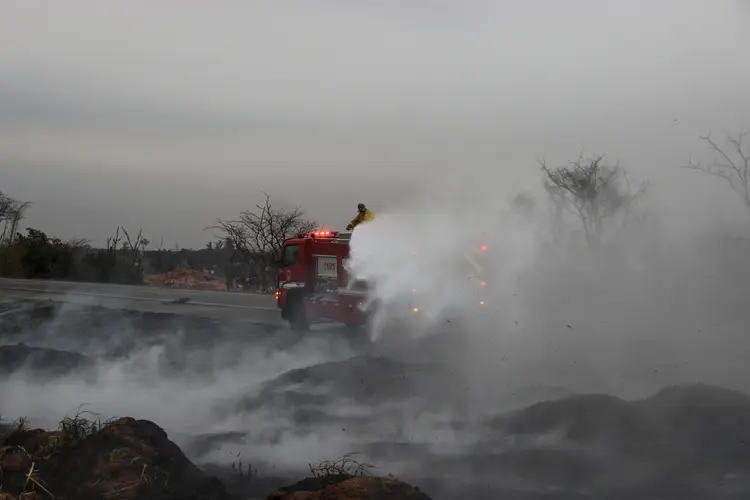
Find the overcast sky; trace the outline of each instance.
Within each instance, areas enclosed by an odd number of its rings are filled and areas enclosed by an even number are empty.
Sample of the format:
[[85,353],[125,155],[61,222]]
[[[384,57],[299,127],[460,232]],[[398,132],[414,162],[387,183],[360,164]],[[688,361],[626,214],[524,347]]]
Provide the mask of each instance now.
[[378,212],[386,211],[413,187],[431,179],[476,178],[507,195],[539,182],[536,158],[543,155],[553,163],[563,163],[583,149],[603,152],[654,179],[703,150],[699,134],[750,129],[750,2],[741,0],[391,1],[238,0],[130,2],[0,0],[0,191],[34,203],[27,222],[60,237],[87,237],[100,244],[120,223],[167,245],[203,246],[211,235],[202,230],[217,217],[229,218],[258,202],[263,188],[279,203],[303,205],[311,217],[332,227],[344,227],[360,199]]

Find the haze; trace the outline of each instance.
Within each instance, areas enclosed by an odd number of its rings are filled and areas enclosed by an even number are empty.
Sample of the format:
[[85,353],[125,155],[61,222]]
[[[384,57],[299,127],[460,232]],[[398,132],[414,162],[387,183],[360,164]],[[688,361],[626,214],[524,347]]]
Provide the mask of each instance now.
[[106,3],[91,1],[56,3],[2,0],[0,40],[0,189],[16,198],[34,202],[26,223],[60,237],[85,237],[100,245],[118,226],[143,227],[145,235],[168,246],[202,247],[212,235],[202,229],[217,217],[230,218],[259,202],[263,188],[280,204],[304,206],[310,217],[335,228],[343,228],[360,200],[382,214],[425,181],[467,179],[496,186],[499,196],[508,196],[539,183],[538,156],[560,165],[584,149],[617,158],[633,172],[660,185],[679,186],[659,199],[684,209],[688,198],[696,214],[718,205],[718,197],[684,196],[688,189],[721,194],[712,181],[675,172],[677,166],[704,150],[697,137],[708,132],[735,132],[750,115],[748,49],[750,45],[750,8],[745,1],[550,1],[270,2],[148,2]]

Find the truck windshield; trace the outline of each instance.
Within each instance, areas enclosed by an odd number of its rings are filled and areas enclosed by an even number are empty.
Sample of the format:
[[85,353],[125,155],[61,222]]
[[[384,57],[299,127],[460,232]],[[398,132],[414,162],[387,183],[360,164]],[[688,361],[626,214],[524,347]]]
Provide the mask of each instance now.
[[295,244],[284,246],[281,258],[280,267],[286,267],[294,265],[298,263],[298,254],[299,246]]

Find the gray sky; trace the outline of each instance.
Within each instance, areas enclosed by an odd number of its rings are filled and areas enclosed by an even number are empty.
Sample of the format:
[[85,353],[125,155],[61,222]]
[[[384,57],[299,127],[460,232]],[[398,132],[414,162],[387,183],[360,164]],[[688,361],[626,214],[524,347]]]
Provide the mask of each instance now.
[[201,230],[217,217],[229,218],[260,201],[260,190],[266,189],[279,204],[300,204],[316,221],[342,228],[361,199],[378,212],[386,211],[412,188],[433,180],[479,179],[505,196],[539,182],[536,158],[543,154],[553,163],[563,163],[584,148],[605,153],[654,181],[676,175],[672,169],[703,148],[697,135],[750,128],[750,2],[738,0],[425,1],[219,1],[110,2],[70,0],[43,4],[26,0],[0,0],[0,190],[34,203],[27,222],[60,237],[87,237],[100,244],[119,223],[135,230],[141,225],[152,242],[164,239],[165,245],[202,246],[210,235]]

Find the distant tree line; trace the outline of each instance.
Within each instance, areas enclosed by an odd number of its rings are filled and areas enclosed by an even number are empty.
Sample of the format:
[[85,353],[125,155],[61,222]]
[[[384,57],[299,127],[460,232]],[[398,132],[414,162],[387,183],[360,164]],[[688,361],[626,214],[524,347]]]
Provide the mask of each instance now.
[[259,269],[250,261],[237,254],[230,241],[210,241],[204,249],[164,249],[162,244],[157,248],[150,248],[151,242],[139,231],[133,235],[121,226],[117,228],[112,237],[107,238],[104,248],[94,248],[85,240],[62,240],[48,235],[43,231],[30,227],[22,231],[11,231],[11,227],[17,227],[20,220],[16,211],[7,208],[8,197],[0,193],[4,216],[0,215],[6,227],[0,247],[0,276],[4,277],[130,284],[142,284],[147,274],[163,274],[182,268],[211,272],[215,277],[225,279],[228,290],[240,288],[250,291],[266,291],[265,270]]
[[[264,192],[265,201],[251,210],[244,211],[234,220],[219,219],[209,228],[221,233],[203,249],[164,249],[161,243],[156,249],[141,231],[132,234],[120,226],[106,242],[105,248],[94,248],[85,240],[61,240],[31,227],[22,232],[17,229],[31,203],[16,200],[0,192],[0,276],[141,284],[145,274],[161,274],[183,267],[209,271],[226,280],[227,288],[234,289],[239,283],[247,291],[273,292],[279,263],[281,246],[286,239],[319,226],[300,208],[285,209],[274,206],[269,195]],[[584,244],[591,249],[600,247],[608,233],[620,226],[647,190],[648,183],[632,184],[625,169],[618,164],[608,164],[600,154],[587,159],[582,155],[562,166],[552,167],[544,160],[539,161],[543,174],[543,185],[553,212],[553,241],[559,241],[565,223],[571,219],[580,229]],[[725,146],[720,146],[710,135],[702,137],[713,156],[707,165],[690,161],[683,167],[706,173],[724,182],[750,212],[750,150],[744,141],[750,133],[742,131],[735,136],[727,136]],[[512,206],[518,213],[532,213],[538,202],[527,193],[521,193],[513,199]]]

